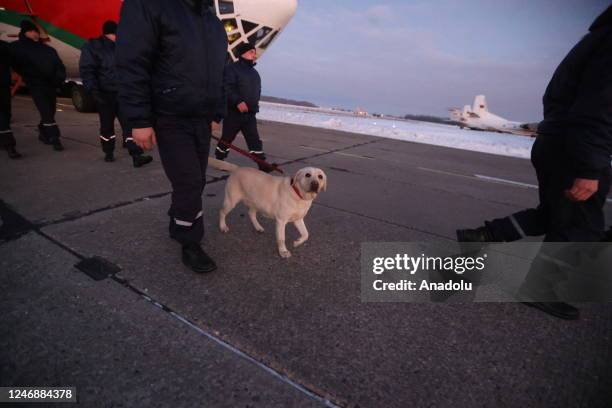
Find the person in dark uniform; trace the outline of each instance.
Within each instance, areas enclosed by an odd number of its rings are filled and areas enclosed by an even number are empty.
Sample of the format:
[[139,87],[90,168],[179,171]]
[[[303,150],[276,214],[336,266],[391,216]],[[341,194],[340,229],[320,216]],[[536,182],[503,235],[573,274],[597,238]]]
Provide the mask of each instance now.
[[[256,115],[259,110],[259,102],[261,94],[261,79],[255,68],[257,55],[254,45],[247,43],[242,43],[238,47],[239,60],[227,67],[224,81],[228,100],[228,113],[223,123],[222,137],[215,150],[215,157],[220,160],[224,160],[230,154],[228,145],[232,144],[239,131],[243,133],[250,153],[262,161],[266,159],[263,149],[263,145],[258,133]],[[273,168],[257,163],[261,171],[270,172]]]
[[39,112],[41,117],[39,128],[40,133],[39,138],[43,143],[52,145],[55,151],[63,151],[63,146],[60,140],[60,131],[55,120],[57,89],[62,86],[66,78],[65,68],[55,49],[41,42],[38,29],[30,20],[23,20],[20,25],[21,29],[18,40],[10,44],[11,63],[12,67],[24,80]]
[[123,142],[132,157],[134,167],[140,167],[151,162],[153,157],[143,155],[143,150],[134,143],[130,130],[118,109],[117,96],[117,83],[115,71],[115,46],[117,26],[116,22],[108,20],[104,23],[102,29],[102,36],[90,40],[83,46],[79,63],[80,74],[85,87],[94,97],[99,114],[100,124],[100,138],[102,149],[105,154],[105,161],[111,162],[115,160],[114,155],[116,138],[115,131],[115,117],[119,119],[123,135]]
[[11,74],[10,70],[8,45],[5,41],[0,41],[0,148],[4,148],[8,153],[9,158],[14,159],[23,157],[16,149],[16,142],[10,126],[11,118]]
[[224,26],[214,13],[212,1],[200,0],[124,0],[118,32],[116,55],[119,108],[128,122],[135,142],[147,151],[157,144],[165,172],[172,185],[172,203],[168,213],[170,219],[169,236],[182,244],[182,262],[197,273],[211,272],[216,269],[215,263],[202,249],[200,244],[204,233],[202,214],[202,195],[205,185],[212,126],[217,126],[225,115],[226,103],[223,82],[228,42]]
[[[457,230],[457,237],[459,242],[510,242],[529,236],[544,236],[544,242],[598,242],[604,238],[605,223],[603,209],[611,185],[610,162],[612,150],[612,66],[612,5],[594,21],[588,33],[569,53],[557,68],[543,96],[544,118],[538,128],[538,135],[531,152],[531,157],[539,183],[539,207],[521,211],[510,216],[485,222],[483,227]],[[563,302],[535,302],[527,303],[557,317],[568,319],[578,319],[579,312],[576,308]],[[522,286],[538,277],[530,273]]]

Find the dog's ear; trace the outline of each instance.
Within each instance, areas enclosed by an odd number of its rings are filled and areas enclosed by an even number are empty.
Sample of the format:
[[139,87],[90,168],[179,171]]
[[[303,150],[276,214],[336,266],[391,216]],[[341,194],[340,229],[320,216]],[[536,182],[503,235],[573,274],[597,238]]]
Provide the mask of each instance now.
[[328,180],[327,176],[324,173],[323,185],[321,190],[324,192],[326,192],[327,188]]
[[299,183],[299,180],[304,177],[304,169],[301,169],[297,171],[293,177],[292,182],[293,180],[292,186],[297,185],[295,184]]

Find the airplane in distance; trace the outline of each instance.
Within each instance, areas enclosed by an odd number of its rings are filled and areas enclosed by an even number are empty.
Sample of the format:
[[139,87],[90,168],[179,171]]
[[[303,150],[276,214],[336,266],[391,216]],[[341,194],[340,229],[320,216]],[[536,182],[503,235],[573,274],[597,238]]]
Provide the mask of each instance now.
[[450,119],[455,122],[462,128],[468,128],[474,130],[490,131],[515,134],[525,136],[535,136],[537,129],[537,124],[514,122],[501,117],[490,112],[484,95],[477,95],[474,100],[473,106],[465,105],[463,109],[455,108],[449,109],[450,115]]
[[[8,42],[15,41],[18,37],[20,22],[24,19],[30,19],[39,28],[41,39],[56,49],[67,70],[68,77],[66,85],[70,88],[73,103],[76,109],[83,112],[92,111],[95,107],[93,100],[85,90],[80,79],[78,66],[81,48],[88,39],[100,36],[102,24],[108,20],[118,21],[123,0],[0,0],[0,39]],[[236,49],[240,43],[248,41],[255,44],[259,58],[266,51],[291,20],[297,9],[297,0],[214,0],[214,10],[223,23],[228,36],[228,60],[237,60]]]

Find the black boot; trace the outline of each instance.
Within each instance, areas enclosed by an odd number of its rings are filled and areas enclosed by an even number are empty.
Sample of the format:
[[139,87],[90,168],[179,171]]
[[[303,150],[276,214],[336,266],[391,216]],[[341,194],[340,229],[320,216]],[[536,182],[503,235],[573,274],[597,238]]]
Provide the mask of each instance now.
[[229,149],[225,150],[222,148],[218,146],[217,146],[215,150],[215,158],[219,160],[224,160],[228,157],[229,153]]
[[107,152],[105,155],[104,161],[107,162],[114,162],[115,160],[114,153],[112,152]]
[[8,157],[11,159],[18,159],[22,157],[22,155],[18,152],[16,150],[15,146],[9,146],[11,147],[7,147]]
[[54,150],[59,152],[64,150],[64,148],[62,144],[58,139],[57,141],[53,142],[53,148]]
[[604,237],[601,242],[612,242],[612,227],[605,233],[605,237]]
[[483,226],[476,229],[460,229],[456,230],[457,242],[472,242],[476,243],[497,242],[489,228],[487,226]]
[[187,244],[182,247],[182,263],[197,273],[207,273],[212,272],[217,269],[215,262],[203,251],[199,244]]
[[48,138],[44,136],[42,132],[40,132],[38,137],[39,141],[41,141],[43,144],[50,145],[51,143]]
[[580,317],[579,309],[569,304],[562,302],[523,302],[525,305],[536,308],[546,313],[555,317],[567,320],[576,320]]
[[[274,171],[274,170],[273,166],[271,166],[261,163],[257,162],[258,168],[262,171],[266,173],[270,173]],[[256,158],[262,161],[266,161],[267,157],[264,153],[252,153]]]
[[143,155],[135,155],[131,158],[133,158],[133,165],[136,169],[137,168],[141,167],[153,161],[153,159],[151,156]]

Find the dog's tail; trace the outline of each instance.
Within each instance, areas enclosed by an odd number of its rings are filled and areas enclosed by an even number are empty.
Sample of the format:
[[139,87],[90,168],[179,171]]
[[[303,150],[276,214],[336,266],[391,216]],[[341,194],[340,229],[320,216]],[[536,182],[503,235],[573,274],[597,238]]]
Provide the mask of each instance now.
[[209,156],[208,161],[209,166],[213,168],[221,171],[230,172],[230,173],[239,168],[237,165],[211,157],[210,158]]

